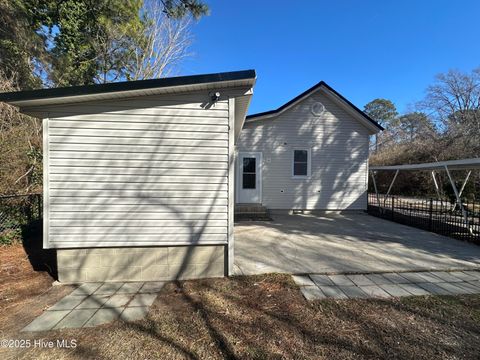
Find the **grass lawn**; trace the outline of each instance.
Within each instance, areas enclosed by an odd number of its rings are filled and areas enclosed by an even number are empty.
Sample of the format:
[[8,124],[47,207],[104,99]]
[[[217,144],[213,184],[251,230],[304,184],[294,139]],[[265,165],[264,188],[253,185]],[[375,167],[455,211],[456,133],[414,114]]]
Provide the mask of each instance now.
[[32,271],[21,246],[0,248],[0,338],[15,339],[76,340],[78,345],[75,349],[0,349],[0,359],[173,359],[179,358],[208,359],[236,358],[241,359],[340,359],[358,358],[480,359],[480,295],[415,297],[387,300],[329,300],[307,302],[289,276],[273,274],[262,276],[202,280],[171,283],[163,289],[152,307],[147,319],[129,324],[118,322],[90,329],[53,331],[42,333],[22,333],[18,331],[72,288],[61,286],[51,287],[48,275]]

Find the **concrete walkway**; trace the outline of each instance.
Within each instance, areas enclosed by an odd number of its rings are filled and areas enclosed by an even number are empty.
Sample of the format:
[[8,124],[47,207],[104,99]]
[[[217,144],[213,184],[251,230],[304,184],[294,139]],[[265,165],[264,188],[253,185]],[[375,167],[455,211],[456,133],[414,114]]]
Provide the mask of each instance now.
[[434,271],[432,272],[417,272],[370,274],[338,275],[323,275],[313,274],[300,276],[295,274],[293,278],[307,300],[314,300],[330,298],[338,299],[365,298],[383,298],[422,295],[448,295],[471,294],[480,294],[480,271],[456,271],[450,272]]
[[59,301],[23,329],[21,331],[45,331],[55,329],[91,327],[111,322],[118,319],[125,321],[133,321],[143,319],[148,312],[149,308],[156,298],[158,292],[163,288],[164,282],[129,282],[127,283],[85,283]]
[[235,224],[235,273],[248,275],[275,272],[295,274],[316,273],[358,273],[433,270],[460,270],[480,268],[480,246],[457,240],[360,213],[342,215],[337,214],[319,215],[272,215],[273,222],[240,222]]

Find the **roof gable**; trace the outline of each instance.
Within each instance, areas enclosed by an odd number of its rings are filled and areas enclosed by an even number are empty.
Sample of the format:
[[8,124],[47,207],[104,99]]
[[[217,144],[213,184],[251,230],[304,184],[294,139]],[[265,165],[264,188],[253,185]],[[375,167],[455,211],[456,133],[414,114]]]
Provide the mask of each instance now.
[[315,85],[281,106],[274,110],[253,114],[246,117],[246,122],[249,122],[266,119],[279,115],[318,91],[322,90],[336,101],[341,106],[350,111],[350,113],[375,133],[385,129],[374,120],[362,111],[339,93],[323,81],[321,81]]

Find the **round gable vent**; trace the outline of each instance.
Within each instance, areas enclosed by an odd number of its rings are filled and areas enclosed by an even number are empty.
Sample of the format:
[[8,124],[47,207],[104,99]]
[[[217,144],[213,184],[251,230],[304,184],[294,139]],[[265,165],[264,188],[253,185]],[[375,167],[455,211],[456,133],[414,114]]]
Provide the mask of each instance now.
[[311,111],[313,115],[318,116],[322,115],[325,111],[325,106],[320,102],[314,102],[311,107]]

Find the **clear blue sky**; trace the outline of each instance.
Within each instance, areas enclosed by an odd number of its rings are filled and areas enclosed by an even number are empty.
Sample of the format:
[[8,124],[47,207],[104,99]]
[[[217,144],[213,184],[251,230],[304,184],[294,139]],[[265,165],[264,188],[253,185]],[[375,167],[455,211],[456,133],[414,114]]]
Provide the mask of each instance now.
[[422,98],[425,88],[433,81],[435,74],[453,68],[468,71],[480,65],[480,1],[412,0],[403,1],[343,0],[277,1],[255,0],[206,0],[211,9],[211,15],[202,19],[193,29],[195,40],[193,47],[194,57],[182,64],[181,73],[185,75],[190,74],[229,71],[254,68],[257,72],[257,84],[249,113],[254,113],[274,109],[322,79],[362,109],[364,104],[377,97],[388,98],[394,102],[400,112],[408,111],[408,105]]

